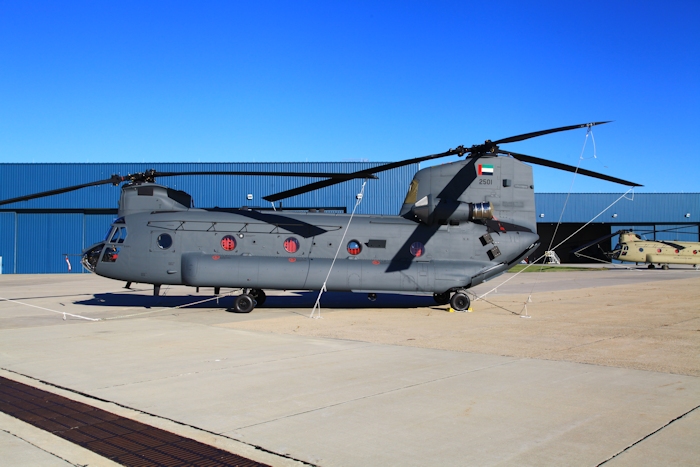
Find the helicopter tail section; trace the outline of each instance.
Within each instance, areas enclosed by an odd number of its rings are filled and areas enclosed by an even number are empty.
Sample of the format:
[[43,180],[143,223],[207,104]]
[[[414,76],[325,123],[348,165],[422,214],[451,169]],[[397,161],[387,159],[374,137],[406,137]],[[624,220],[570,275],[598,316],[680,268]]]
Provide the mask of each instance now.
[[421,169],[414,177],[403,205],[400,214],[405,217],[414,219],[426,225],[448,225],[463,222],[474,222],[488,224],[499,231],[510,230],[536,232],[534,187],[531,167],[513,158],[484,156],[477,158],[470,158],[464,161]]

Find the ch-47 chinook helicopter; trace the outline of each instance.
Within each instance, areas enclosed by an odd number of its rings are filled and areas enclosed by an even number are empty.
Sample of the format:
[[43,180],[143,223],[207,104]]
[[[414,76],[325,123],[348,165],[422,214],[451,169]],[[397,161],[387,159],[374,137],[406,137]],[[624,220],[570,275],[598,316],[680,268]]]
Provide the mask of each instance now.
[[[535,157],[501,150],[500,145],[557,132],[589,127],[608,122],[596,122],[538,131],[435,154],[387,164],[348,174],[304,174],[326,179],[262,198],[273,202],[352,179],[376,178],[375,174],[405,165],[451,156],[464,156],[464,159],[417,171],[398,216],[356,215],[349,224],[349,214],[267,212],[251,210],[194,209],[189,194],[154,183],[156,177],[193,174],[151,171],[88,183],[0,202],[4,204],[67,192],[89,186],[127,182],[122,186],[118,214],[105,240],[83,250],[82,265],[93,273],[122,281],[153,284],[156,296],[162,284],[243,289],[234,302],[233,311],[246,313],[265,302],[265,289],[347,291],[368,293],[371,298],[378,292],[432,294],[438,304],[450,304],[454,310],[466,310],[470,304],[467,289],[501,274],[531,254],[540,245],[536,225],[532,168],[525,163],[542,165],[631,186],[641,186],[618,178]],[[269,172],[228,173],[234,175],[301,175]]]
[[618,231],[589,243],[577,249],[574,253],[578,256],[584,250],[609,238],[619,235],[619,243],[609,252],[604,252],[608,258],[625,262],[631,262],[647,264],[649,269],[654,269],[657,265],[664,269],[669,269],[669,264],[681,264],[692,265],[697,269],[700,264],[700,242],[688,242],[657,240],[647,240],[637,233],[625,230]]

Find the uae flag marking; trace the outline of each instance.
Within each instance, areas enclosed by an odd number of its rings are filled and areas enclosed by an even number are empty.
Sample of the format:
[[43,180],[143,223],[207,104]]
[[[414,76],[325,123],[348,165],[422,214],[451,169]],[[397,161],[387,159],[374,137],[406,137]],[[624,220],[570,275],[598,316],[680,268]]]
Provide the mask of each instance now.
[[480,176],[485,175],[492,176],[494,171],[493,165],[485,165],[479,164],[478,167],[478,175]]

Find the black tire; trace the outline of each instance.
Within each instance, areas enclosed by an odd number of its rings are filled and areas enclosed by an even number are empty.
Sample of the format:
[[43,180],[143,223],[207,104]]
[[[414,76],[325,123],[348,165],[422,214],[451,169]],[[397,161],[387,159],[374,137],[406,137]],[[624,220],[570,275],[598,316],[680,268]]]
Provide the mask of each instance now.
[[462,292],[456,292],[450,300],[450,304],[452,308],[456,311],[464,311],[468,309],[470,305],[470,300],[467,294]]
[[440,305],[445,305],[449,303],[450,303],[450,292],[444,292],[442,293],[435,293],[434,292],[433,297],[436,303]]
[[266,300],[266,296],[265,292],[261,289],[252,289],[249,293],[257,303],[257,307],[263,306]]
[[649,264],[648,267],[648,269],[655,269],[655,265],[653,264]]
[[662,270],[668,270],[669,268],[669,266],[665,264],[661,266]]
[[250,313],[255,307],[255,303],[254,298],[247,294],[243,294],[235,298],[234,305],[233,311],[237,313]]

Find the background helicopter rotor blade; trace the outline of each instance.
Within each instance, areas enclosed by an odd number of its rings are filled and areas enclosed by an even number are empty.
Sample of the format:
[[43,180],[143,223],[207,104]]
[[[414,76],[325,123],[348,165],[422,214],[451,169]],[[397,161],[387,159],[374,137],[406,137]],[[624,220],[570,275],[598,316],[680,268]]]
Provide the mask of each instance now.
[[588,176],[632,187],[640,187],[643,185],[621,179],[596,172],[549,160],[508,151],[503,151],[499,150],[498,153],[504,155],[509,155],[523,162],[539,165]]
[[378,177],[372,174],[364,174],[360,176],[352,174],[340,173],[310,172],[274,172],[252,171],[205,171],[199,172],[195,171],[179,172],[159,172],[152,169],[147,171],[123,176],[115,174],[108,179],[91,182],[23,196],[0,201],[0,205],[4,205],[24,201],[66,193],[88,187],[109,184],[117,185],[122,182],[126,181],[137,182],[154,182],[155,177],[164,177],[194,175],[240,175],[263,176],[272,176],[311,177],[337,179],[340,181],[344,181],[355,178],[368,178],[377,179]]
[[592,246],[600,243],[617,235],[621,233],[626,232],[625,230],[619,230],[609,234],[605,235],[576,248],[570,252],[579,257],[578,253]]
[[503,144],[521,141],[528,139],[553,133],[572,130],[574,129],[585,128],[608,123],[612,121],[604,121],[602,122],[594,122],[582,124],[573,125],[534,132],[524,134],[510,137],[495,141],[493,144]]
[[[349,174],[350,178],[377,178],[371,176],[376,173],[428,160],[455,155],[461,155],[466,152],[465,147],[461,146],[455,149],[451,149],[445,152],[381,165],[373,168],[355,172]],[[274,194],[263,197],[262,199],[272,202],[313,191],[340,183],[346,180],[323,180]]]

